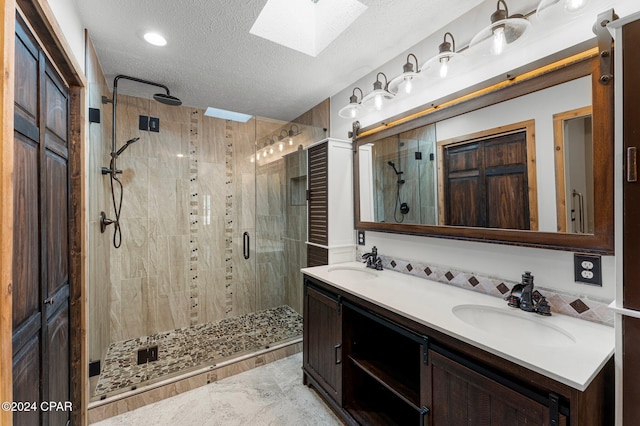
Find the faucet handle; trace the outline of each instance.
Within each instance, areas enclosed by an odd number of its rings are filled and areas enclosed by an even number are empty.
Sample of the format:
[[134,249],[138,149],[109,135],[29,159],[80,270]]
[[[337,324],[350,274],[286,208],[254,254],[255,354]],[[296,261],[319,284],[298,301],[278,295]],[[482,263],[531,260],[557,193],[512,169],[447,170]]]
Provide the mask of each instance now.
[[544,296],[542,296],[536,307],[536,313],[537,313],[544,316],[551,316],[551,309],[550,305]]

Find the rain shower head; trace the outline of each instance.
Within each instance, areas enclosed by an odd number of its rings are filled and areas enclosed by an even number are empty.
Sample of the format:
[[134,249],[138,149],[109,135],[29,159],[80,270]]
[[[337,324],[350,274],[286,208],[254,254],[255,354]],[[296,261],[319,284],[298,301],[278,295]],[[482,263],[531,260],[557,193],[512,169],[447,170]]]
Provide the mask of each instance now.
[[128,147],[128,146],[137,141],[141,138],[137,137],[134,137],[126,142],[115,154],[116,157],[119,157]]
[[170,95],[171,94],[164,94],[160,93],[158,94],[154,94],[153,97],[155,100],[161,103],[171,106],[178,106],[182,105],[182,101],[178,98]]

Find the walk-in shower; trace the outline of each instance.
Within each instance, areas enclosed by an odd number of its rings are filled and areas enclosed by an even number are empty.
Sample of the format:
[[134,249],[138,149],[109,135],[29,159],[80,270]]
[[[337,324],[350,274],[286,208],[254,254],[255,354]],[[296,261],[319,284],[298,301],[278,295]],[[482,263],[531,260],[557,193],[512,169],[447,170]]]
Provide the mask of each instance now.
[[[117,89],[119,80],[124,79],[148,85],[159,87],[165,90],[166,93],[153,94],[153,98],[157,101],[164,104],[172,106],[179,106],[183,103],[179,98],[172,96],[168,87],[164,85],[139,78],[123,75],[118,75],[114,78],[113,87],[113,98],[110,100],[103,95],[102,100],[103,104],[112,103],[112,139],[110,164],[108,168],[102,166],[102,175],[110,174],[110,181],[111,195],[115,219],[108,219],[104,210],[100,214],[100,229],[103,234],[106,230],[107,226],[112,224],[114,225],[113,244],[115,248],[119,248],[122,242],[122,234],[121,230],[120,217],[123,199],[123,184],[117,175],[123,172],[117,168],[117,159],[131,144],[139,140],[139,137],[135,137],[128,140],[121,148],[117,149],[116,137],[117,121]],[[114,187],[117,183],[119,196],[116,198],[116,191]]]
[[[117,86],[117,115],[111,113],[111,105],[100,102],[103,95],[113,98],[103,78],[90,79],[89,105],[106,109],[102,123],[89,124],[90,148],[88,169],[96,171],[89,176],[89,217],[95,217],[89,228],[89,310],[90,412],[124,398],[174,380],[182,380],[204,370],[213,377],[220,376],[225,365],[258,365],[301,349],[303,289],[300,268],[306,266],[306,209],[307,163],[304,147],[327,137],[323,128],[259,117],[243,123],[205,116],[205,109],[161,104],[153,96],[154,88],[122,79]],[[102,210],[115,221],[110,184],[99,171],[102,166],[111,166],[106,173],[120,180],[126,192],[120,224],[122,231],[121,248],[115,249],[109,233],[101,234],[97,217]],[[141,117],[159,120],[158,131],[140,129]],[[118,166],[102,163],[113,154]],[[118,182],[114,180],[116,204],[119,200]],[[116,127],[108,120],[116,115]],[[115,134],[118,144],[112,145]]]

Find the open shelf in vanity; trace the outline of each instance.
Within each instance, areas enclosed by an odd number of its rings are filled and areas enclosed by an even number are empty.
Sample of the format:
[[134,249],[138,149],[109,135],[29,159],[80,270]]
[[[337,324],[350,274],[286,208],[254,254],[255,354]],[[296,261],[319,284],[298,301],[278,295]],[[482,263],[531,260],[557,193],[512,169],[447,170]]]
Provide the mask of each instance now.
[[418,424],[422,409],[421,400],[421,370],[428,339],[348,302],[343,302],[344,323],[343,334],[345,360],[344,373],[352,379],[343,383],[344,407],[360,424]]

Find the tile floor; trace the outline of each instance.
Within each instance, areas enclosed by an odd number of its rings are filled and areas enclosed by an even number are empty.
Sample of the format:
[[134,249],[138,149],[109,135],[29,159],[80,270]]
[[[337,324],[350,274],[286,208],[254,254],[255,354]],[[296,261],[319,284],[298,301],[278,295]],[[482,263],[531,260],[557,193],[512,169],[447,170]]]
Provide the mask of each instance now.
[[[145,382],[149,383],[187,372],[191,369],[205,365],[210,365],[298,338],[302,336],[302,317],[289,306],[284,305],[279,307],[221,320],[216,322],[197,325],[114,343],[108,349],[102,371],[97,382],[94,395],[104,397],[137,387]],[[151,347],[158,345],[158,361],[137,365],[137,349]]]
[[185,426],[250,426],[272,425],[277,426],[293,426],[312,425],[325,426],[342,425],[342,423],[313,390],[302,384],[302,353],[283,359],[207,385],[94,424],[98,426],[160,425]]

